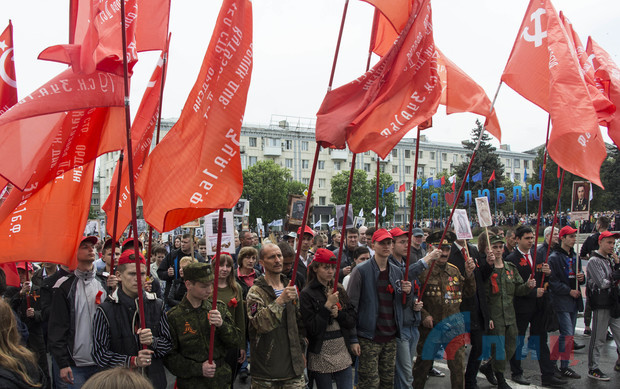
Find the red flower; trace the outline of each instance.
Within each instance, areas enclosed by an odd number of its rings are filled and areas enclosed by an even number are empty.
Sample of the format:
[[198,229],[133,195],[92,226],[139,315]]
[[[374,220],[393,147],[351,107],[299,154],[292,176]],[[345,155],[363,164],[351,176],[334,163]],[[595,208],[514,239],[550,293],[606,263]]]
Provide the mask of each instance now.
[[394,293],[394,290],[391,284],[388,284],[387,288],[386,288],[389,293],[392,294]]
[[103,293],[102,291],[98,291],[97,295],[96,293],[96,297],[95,301],[96,305],[102,304],[101,303],[101,297]]
[[228,306],[231,307],[236,307],[238,303],[238,302],[234,296],[228,303]]
[[520,265],[523,266],[528,266],[529,264],[525,258],[521,258],[520,261]]

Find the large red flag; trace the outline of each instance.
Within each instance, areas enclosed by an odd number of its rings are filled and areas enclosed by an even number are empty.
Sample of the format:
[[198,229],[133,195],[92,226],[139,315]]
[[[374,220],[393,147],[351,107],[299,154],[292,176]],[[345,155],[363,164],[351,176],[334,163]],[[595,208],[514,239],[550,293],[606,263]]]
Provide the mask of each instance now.
[[[134,181],[139,175],[144,161],[150,150],[154,130],[158,124],[159,108],[161,97],[161,88],[165,78],[163,66],[167,51],[163,51],[146,89],[132,125],[131,132],[133,151],[133,163]],[[124,162],[121,177],[121,194],[118,203],[118,218],[117,225],[121,231],[128,225],[132,218],[129,193],[129,164]],[[110,182],[110,193],[102,208],[106,213],[108,222],[106,227],[111,236],[114,225],[114,203],[116,199],[116,194],[118,178],[118,164]]]
[[[605,96],[609,98],[614,103],[616,107],[620,107],[620,69],[608,53],[604,50],[589,36],[586,50],[588,58],[595,73],[595,81],[597,86]],[[615,114],[606,124],[608,128],[608,134],[618,147],[620,144],[620,112],[616,112]]]
[[221,208],[231,208],[241,195],[243,185],[239,149],[240,130],[252,71],[252,10],[250,0],[224,0],[199,74],[178,121],[146,160],[135,188],[144,202],[143,210],[146,221],[159,231],[167,231]]
[[413,11],[415,6],[416,0],[362,0],[373,5],[379,12],[375,12],[375,17],[373,21],[373,31],[371,45],[371,50],[379,56],[384,56],[394,44],[400,33],[404,28],[408,22],[409,16]]
[[585,81],[580,72],[580,66],[567,33],[550,1],[544,0],[531,0],[520,28],[508,62],[501,79],[521,95],[549,113],[553,125],[548,148],[551,158],[561,167],[602,187],[600,179],[600,167],[606,156],[606,149],[598,125],[598,118]]
[[0,56],[0,116],[4,113],[17,102],[17,89],[15,69],[13,54],[13,42],[12,25],[9,20],[9,25],[0,36],[0,52],[2,53]]
[[0,223],[0,263],[14,262],[23,260],[52,262],[66,265],[72,268],[76,266],[76,251],[84,231],[90,208],[90,203],[95,165],[94,161],[86,165],[77,167],[64,173],[48,183],[40,190],[30,198],[21,202],[5,220]]
[[384,57],[367,73],[350,83],[328,92],[317,114],[316,135],[317,142],[325,146],[344,148],[346,140],[351,151],[357,153],[373,150],[384,159],[390,151],[410,129],[427,120],[435,113],[441,94],[433,39],[430,0],[422,0],[417,3],[416,12],[412,12],[406,25],[396,43]]
[[75,73],[68,69],[25,98],[0,117],[0,175],[22,190],[29,188],[38,188],[72,166],[85,164],[104,153],[122,148],[125,140],[124,125],[124,99],[122,78],[116,75],[98,71],[87,75]]

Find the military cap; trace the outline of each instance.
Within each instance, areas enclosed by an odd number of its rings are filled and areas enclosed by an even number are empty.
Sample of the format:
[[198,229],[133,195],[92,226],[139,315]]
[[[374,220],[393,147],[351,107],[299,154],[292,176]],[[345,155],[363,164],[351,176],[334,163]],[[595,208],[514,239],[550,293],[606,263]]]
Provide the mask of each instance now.
[[197,262],[193,262],[186,266],[183,270],[183,276],[184,280],[206,283],[210,282],[214,280],[214,272],[212,266],[209,264]]
[[440,230],[432,233],[427,237],[427,242],[436,247],[450,246],[456,239],[456,235],[452,231],[447,231],[443,241],[440,242],[443,233],[444,232]]
[[489,243],[492,245],[498,243],[505,243],[505,241],[503,237],[499,235],[489,235]]

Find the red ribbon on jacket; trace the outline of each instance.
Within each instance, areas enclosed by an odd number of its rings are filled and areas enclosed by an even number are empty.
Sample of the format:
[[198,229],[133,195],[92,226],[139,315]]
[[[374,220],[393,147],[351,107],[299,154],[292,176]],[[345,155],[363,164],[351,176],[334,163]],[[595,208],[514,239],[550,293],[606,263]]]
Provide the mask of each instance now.
[[499,293],[499,287],[497,282],[498,274],[496,273],[491,276],[492,291],[494,294]]

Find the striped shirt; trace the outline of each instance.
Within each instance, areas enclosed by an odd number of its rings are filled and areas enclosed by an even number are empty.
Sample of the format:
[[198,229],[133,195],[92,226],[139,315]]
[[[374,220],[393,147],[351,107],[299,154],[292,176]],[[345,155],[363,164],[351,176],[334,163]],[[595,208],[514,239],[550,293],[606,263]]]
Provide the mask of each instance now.
[[384,271],[380,271],[377,283],[377,292],[379,300],[379,312],[376,325],[375,336],[373,341],[379,343],[386,343],[392,340],[395,336],[397,332],[396,321],[395,322],[393,303],[393,294],[394,292],[389,281],[389,267],[388,265]]

